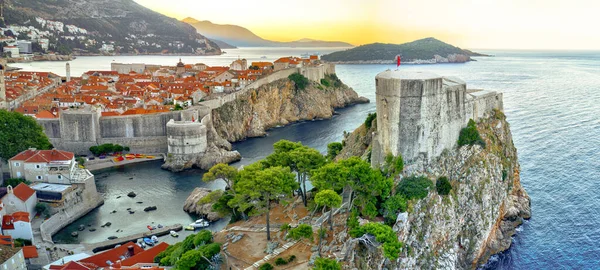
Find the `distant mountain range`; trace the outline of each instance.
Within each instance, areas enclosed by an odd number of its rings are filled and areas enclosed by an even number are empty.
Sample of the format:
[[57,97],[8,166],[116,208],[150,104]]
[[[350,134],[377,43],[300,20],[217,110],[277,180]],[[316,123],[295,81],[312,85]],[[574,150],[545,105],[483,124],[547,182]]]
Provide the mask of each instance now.
[[346,42],[332,41],[324,41],[309,39],[303,39],[291,42],[282,42],[267,40],[258,36],[249,30],[243,27],[235,25],[229,25],[215,24],[209,21],[200,21],[189,17],[182,20],[182,21],[195,27],[198,32],[213,40],[217,40],[234,46],[243,47],[352,47],[354,46]]
[[[132,0],[4,0],[5,4],[4,16],[6,25],[34,27],[36,34],[44,35],[45,30],[51,33],[43,37],[49,39],[52,46],[66,53],[72,52],[87,53],[93,54],[101,52],[103,43],[113,45],[116,53],[149,54],[155,53],[204,54],[221,54],[219,46],[198,33],[194,28],[187,24],[153,11],[138,4]],[[40,36],[31,36],[27,38],[35,41]],[[17,35],[29,33],[14,33]]]
[[471,56],[487,56],[482,54],[476,53],[459,48],[430,37],[402,44],[390,44],[376,43],[364,45],[343,51],[336,52],[322,56],[322,60],[331,62],[355,64],[385,64],[394,63],[396,55],[400,55],[403,63],[429,64],[440,63],[462,63],[472,61]]

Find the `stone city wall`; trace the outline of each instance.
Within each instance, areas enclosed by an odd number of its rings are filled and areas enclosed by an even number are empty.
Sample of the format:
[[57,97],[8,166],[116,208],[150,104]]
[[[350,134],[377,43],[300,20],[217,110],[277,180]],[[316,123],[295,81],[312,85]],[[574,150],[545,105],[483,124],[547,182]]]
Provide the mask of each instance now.
[[476,120],[485,116],[494,109],[502,110],[502,95],[492,91],[474,90],[467,90],[465,81],[452,77],[442,77],[432,73],[420,72],[388,71],[377,74],[376,81],[377,111],[377,134],[374,139],[372,164],[381,164],[387,154],[400,155],[407,161],[411,161],[419,159],[429,160],[440,155],[444,150],[455,147],[461,130],[468,122],[472,118]]

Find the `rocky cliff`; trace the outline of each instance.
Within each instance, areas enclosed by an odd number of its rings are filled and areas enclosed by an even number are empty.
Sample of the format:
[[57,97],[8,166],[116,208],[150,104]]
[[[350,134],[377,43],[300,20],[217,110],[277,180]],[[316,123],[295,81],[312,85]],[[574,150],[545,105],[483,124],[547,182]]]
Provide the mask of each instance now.
[[218,221],[222,216],[212,210],[212,203],[200,204],[199,203],[200,200],[208,195],[212,190],[205,188],[195,188],[185,201],[183,208],[183,210],[189,213],[198,215],[203,217],[210,221]]
[[[383,267],[398,269],[473,269],[488,261],[491,255],[501,252],[509,248],[517,226],[530,217],[531,212],[529,196],[520,184],[520,169],[509,125],[502,113],[496,110],[493,116],[478,123],[478,129],[486,144],[485,149],[478,145],[462,147],[446,151],[438,159],[426,164],[422,161],[406,165],[404,171],[396,180],[412,175],[426,175],[432,180],[444,175],[450,179],[452,186],[451,194],[442,197],[433,189],[425,199],[409,202],[408,213],[401,213],[394,228],[404,245],[399,259],[393,262],[385,261],[380,251],[369,251],[358,246],[350,251],[352,260],[345,263],[349,266],[360,268],[365,265],[373,269]],[[345,138],[346,146],[340,155],[355,155],[368,157],[370,150],[368,144],[370,140],[366,135],[372,133],[363,126]]]
[[326,87],[315,82],[311,82],[307,89],[297,90],[293,82],[287,79],[283,79],[247,92],[239,96],[235,101],[227,103],[212,112],[214,127],[219,135],[231,142],[239,141],[249,137],[255,137],[264,136],[268,129],[304,120],[323,119],[332,118],[335,109],[358,103],[367,103],[368,99],[358,96],[356,92],[342,83],[339,87]]

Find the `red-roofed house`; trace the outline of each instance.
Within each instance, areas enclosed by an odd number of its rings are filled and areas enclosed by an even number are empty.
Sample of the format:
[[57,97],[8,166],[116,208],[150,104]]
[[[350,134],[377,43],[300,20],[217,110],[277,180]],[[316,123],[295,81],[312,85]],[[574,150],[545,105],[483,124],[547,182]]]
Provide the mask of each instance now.
[[14,239],[25,239],[33,241],[34,240],[33,235],[30,219],[29,213],[25,212],[15,212],[15,213],[4,215],[2,218],[2,233],[5,235],[10,235]]
[[27,212],[30,219],[34,217],[35,211],[35,206],[37,202],[37,196],[35,191],[27,185],[23,183],[21,183],[14,188],[10,186],[7,189],[7,194],[0,200],[3,202],[5,209],[8,214],[19,212]]
[[79,261],[81,263],[87,263],[95,265],[97,267],[107,267],[119,261],[125,260],[138,254],[144,251],[141,247],[132,242],[129,242],[119,247],[114,248],[110,250],[100,253]]
[[37,258],[38,256],[37,248],[34,246],[24,246],[23,248],[23,252],[24,256],[26,259]]
[[25,179],[31,182],[43,182],[63,184],[68,184],[71,177],[71,174],[76,164],[73,153],[59,150],[45,150],[27,149],[9,160],[9,165],[11,173],[11,177]]
[[169,246],[166,242],[162,242],[151,248],[126,259],[121,261],[121,265],[124,266],[131,266],[142,263],[153,263],[154,261],[154,257],[155,257],[161,252],[167,249]]

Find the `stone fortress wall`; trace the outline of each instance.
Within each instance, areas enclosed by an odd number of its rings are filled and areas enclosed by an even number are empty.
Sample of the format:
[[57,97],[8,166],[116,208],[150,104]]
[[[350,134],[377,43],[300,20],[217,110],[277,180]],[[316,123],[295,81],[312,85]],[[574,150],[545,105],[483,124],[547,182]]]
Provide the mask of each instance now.
[[[206,126],[198,122],[210,114],[212,110],[236,99],[239,95],[248,91],[287,77],[294,73],[300,73],[313,81],[319,82],[327,74],[336,73],[334,64],[325,63],[318,66],[310,66],[298,68],[291,68],[279,71],[253,82],[240,91],[215,99],[201,102],[186,110],[152,114],[102,117],[99,110],[89,106],[82,109],[62,111],[58,119],[38,119],[54,147],[79,154],[90,154],[89,149],[92,146],[108,143],[118,144],[130,147],[132,152],[141,153],[169,153],[177,157],[178,153],[169,150],[184,150],[174,144],[178,141],[189,143],[185,137],[189,135],[192,141],[199,140],[206,141]],[[123,67],[134,70],[143,68],[142,64],[131,67],[129,64]],[[181,154],[186,155],[190,151],[194,153],[201,151],[192,147]],[[179,135],[180,130],[186,130],[183,135]],[[170,129],[168,123],[173,120]],[[204,138],[198,137],[202,133]],[[206,142],[203,149],[206,150]],[[196,122],[192,123],[193,118]]]
[[395,156],[401,155],[408,162],[420,159],[427,161],[440,155],[446,149],[450,149],[456,146],[460,130],[465,127],[470,119],[476,120],[483,117],[495,109],[503,110],[502,94],[493,91],[477,90],[467,90],[465,82],[455,77],[443,77],[432,73],[421,72],[393,71],[389,70],[376,75],[377,123],[377,133],[374,137],[374,141],[371,160],[374,165],[383,163],[385,157],[389,152]]

